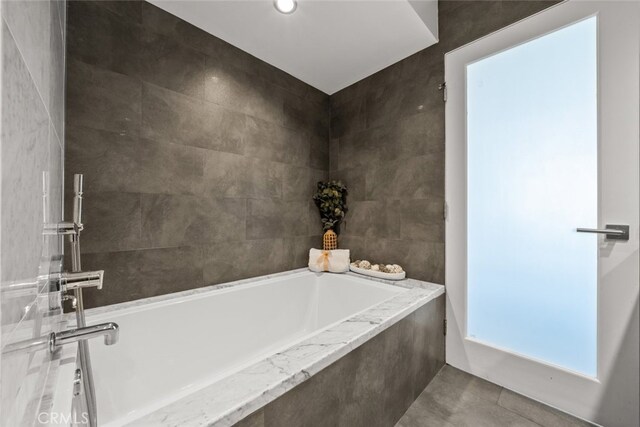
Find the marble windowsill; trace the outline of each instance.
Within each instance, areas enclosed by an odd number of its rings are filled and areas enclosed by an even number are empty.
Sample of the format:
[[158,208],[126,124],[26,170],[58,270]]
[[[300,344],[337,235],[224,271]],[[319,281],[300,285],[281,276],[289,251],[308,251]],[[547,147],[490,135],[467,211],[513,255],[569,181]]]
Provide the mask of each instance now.
[[[261,361],[132,422],[131,425],[176,426],[230,426],[261,407],[274,400],[370,339],[396,323],[430,301],[444,293],[444,286],[412,279],[394,281],[364,276],[349,271],[348,275],[408,289],[365,311],[355,315]],[[210,292],[214,290],[300,273],[308,270],[304,268],[285,272],[200,288],[87,310],[87,314],[93,316],[191,295]],[[69,323],[75,320],[69,315]]]

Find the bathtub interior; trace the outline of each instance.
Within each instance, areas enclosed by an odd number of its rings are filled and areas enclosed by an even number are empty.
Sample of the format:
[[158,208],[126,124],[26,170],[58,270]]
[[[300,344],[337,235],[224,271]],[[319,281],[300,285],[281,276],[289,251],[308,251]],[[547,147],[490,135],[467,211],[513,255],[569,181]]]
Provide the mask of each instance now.
[[360,312],[387,300],[406,289],[345,275],[327,275],[305,272],[198,294],[180,297],[96,315],[89,314],[88,323],[99,323],[108,319],[120,324],[120,342],[114,346],[105,346],[95,341],[90,344],[99,407],[98,412],[101,425],[120,425],[134,420],[296,343]]

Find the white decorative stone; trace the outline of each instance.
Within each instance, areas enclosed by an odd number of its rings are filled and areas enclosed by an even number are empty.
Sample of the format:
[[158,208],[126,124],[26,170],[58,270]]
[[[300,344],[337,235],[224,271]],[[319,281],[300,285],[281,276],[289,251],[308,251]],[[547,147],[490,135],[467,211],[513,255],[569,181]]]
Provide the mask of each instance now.
[[364,269],[370,269],[371,267],[371,266],[370,262],[366,260],[361,260],[358,266],[358,267]]

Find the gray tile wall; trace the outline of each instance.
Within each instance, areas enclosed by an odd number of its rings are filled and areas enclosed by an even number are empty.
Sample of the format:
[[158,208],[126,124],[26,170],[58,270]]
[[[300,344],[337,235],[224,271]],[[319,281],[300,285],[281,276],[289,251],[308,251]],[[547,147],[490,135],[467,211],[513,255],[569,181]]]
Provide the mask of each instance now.
[[444,105],[437,85],[443,80],[443,53],[550,6],[555,1],[528,1],[440,2],[440,42],[330,97],[146,2],[76,2],[69,6],[68,79],[66,175],[68,184],[73,173],[85,173],[86,230],[83,236],[84,268],[106,269],[105,289],[87,293],[88,306],[102,305],[303,266],[308,248],[317,244],[321,232],[310,197],[316,181],[328,177],[344,180],[349,188],[349,212],[340,237],[341,246],[350,248],[354,257],[402,264],[411,277],[444,283]]
[[[14,342],[37,337],[59,329],[60,311],[50,311],[46,279],[38,281],[37,277],[60,272],[63,249],[61,239],[56,236],[43,236],[43,224],[62,221],[63,184],[65,23],[66,5],[64,1],[34,1],[4,1],[0,2],[1,48],[1,120],[0,255],[0,341],[3,347]],[[7,355],[3,354],[0,360],[1,390],[0,418],[3,425],[13,426],[34,424],[51,360],[47,351]],[[11,290],[10,286],[31,281],[37,285],[21,291]]]
[[449,51],[552,5],[556,1],[439,1],[439,42],[331,96],[330,177],[344,181],[349,189],[349,210],[340,240],[341,246],[352,249],[352,257],[402,264],[410,277],[444,284],[444,104],[438,86],[444,79],[444,54]]
[[311,199],[317,181],[328,177],[329,153],[329,97],[281,71],[212,36],[144,1],[108,2],[73,1],[69,5],[68,29],[66,182],[70,183],[73,173],[85,174],[85,231],[82,237],[83,268],[106,270],[103,290],[85,293],[88,307],[109,304],[305,266],[309,247],[319,245],[322,229]]
[[444,296],[440,296],[373,338],[296,387],[239,422],[236,427],[324,426],[331,427],[387,427],[395,424],[444,365],[444,337],[442,328],[445,308]]

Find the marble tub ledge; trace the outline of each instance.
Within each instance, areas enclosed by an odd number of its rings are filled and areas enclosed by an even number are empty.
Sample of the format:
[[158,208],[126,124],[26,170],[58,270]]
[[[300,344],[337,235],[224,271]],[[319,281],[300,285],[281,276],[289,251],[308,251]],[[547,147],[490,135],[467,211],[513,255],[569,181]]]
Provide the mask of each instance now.
[[[208,426],[223,427],[230,426],[281,396],[353,350],[406,317],[427,303],[444,294],[444,286],[412,279],[393,281],[368,277],[352,273],[346,273],[351,276],[408,289],[364,311],[354,315],[294,345],[221,380],[134,421],[129,425],[186,426]],[[229,283],[222,287],[235,286],[246,283],[253,283],[268,278],[279,277],[309,271],[306,269],[298,269],[282,273]],[[205,292],[216,286],[188,292]],[[156,301],[159,297],[147,299]]]

